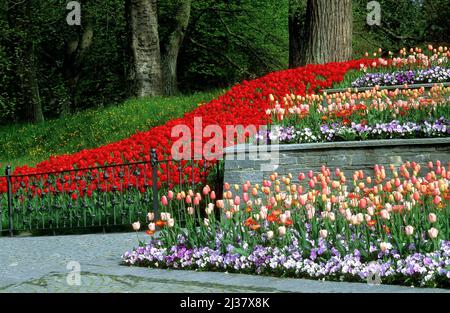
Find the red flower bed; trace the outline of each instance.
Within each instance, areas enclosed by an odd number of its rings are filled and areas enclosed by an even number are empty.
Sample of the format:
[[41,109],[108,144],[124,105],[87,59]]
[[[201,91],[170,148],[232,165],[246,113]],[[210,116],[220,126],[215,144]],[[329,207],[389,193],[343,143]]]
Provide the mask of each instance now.
[[[225,125],[265,125],[267,121],[265,110],[270,106],[269,95],[273,94],[276,98],[285,96],[287,94],[304,95],[308,93],[313,93],[316,89],[329,88],[333,83],[341,81],[348,70],[360,68],[360,64],[370,65],[374,60],[363,59],[320,65],[309,65],[295,69],[284,70],[271,73],[263,77],[250,81],[245,81],[231,88],[228,92],[221,96],[187,114],[182,118],[172,120],[164,125],[153,128],[145,132],[139,132],[126,139],[93,149],[85,150],[72,154],[55,156],[38,164],[34,167],[24,166],[15,169],[14,174],[18,175],[77,169],[109,164],[150,160],[149,152],[151,148],[157,148],[159,159],[170,159],[170,154],[172,142],[171,131],[174,126],[182,124],[189,126],[193,134],[194,117],[202,117],[202,125],[220,125],[225,131]],[[174,168],[170,170],[173,179],[177,179],[177,164],[168,164]],[[0,184],[0,193],[6,192],[6,179],[1,179]],[[161,169],[158,174],[165,175],[165,169]],[[209,138],[202,138],[203,143]]]

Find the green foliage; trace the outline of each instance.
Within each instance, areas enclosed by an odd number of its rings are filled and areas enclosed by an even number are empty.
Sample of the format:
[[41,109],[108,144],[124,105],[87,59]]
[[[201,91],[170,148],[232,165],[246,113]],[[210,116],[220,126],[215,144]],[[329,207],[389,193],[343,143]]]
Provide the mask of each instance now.
[[448,18],[448,12],[450,4],[450,0],[379,0],[381,7],[381,25],[368,25],[366,19],[368,11],[366,7],[368,2],[367,0],[353,0],[354,14],[354,34],[353,43],[355,55],[359,56],[366,51],[373,51],[379,47],[381,47],[386,51],[390,50],[397,51],[403,47],[422,46],[427,43],[432,43],[436,45],[449,45],[449,40],[450,22]]
[[180,117],[185,113],[191,111],[200,104],[208,101],[219,95],[223,91],[218,90],[207,93],[196,93],[188,96],[166,97],[158,97],[142,99],[132,99],[119,106],[111,106],[107,108],[85,110],[70,116],[54,120],[50,120],[40,124],[19,124],[7,126],[0,126],[0,171],[8,162],[15,166],[26,164],[30,165],[45,159],[52,155],[70,153],[99,146],[126,138],[138,131],[145,131],[152,127],[163,124],[168,120]]
[[269,0],[262,3],[251,0],[234,0],[224,1],[202,0],[193,0],[192,4],[191,19],[180,55],[179,71],[179,79],[183,89],[194,90],[209,88],[219,86],[227,86],[245,79],[258,77],[266,73],[287,67],[288,59],[288,1]]

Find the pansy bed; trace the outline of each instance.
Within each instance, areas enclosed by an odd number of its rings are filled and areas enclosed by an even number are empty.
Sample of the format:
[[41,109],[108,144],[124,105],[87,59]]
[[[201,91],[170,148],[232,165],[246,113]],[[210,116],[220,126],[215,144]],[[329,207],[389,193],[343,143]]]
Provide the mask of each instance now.
[[[170,191],[161,197],[160,214],[149,213],[147,234],[152,237],[148,243],[140,242],[138,247],[123,254],[123,263],[129,265],[162,268],[206,270],[331,280],[450,288],[450,196],[449,187],[450,165],[437,161],[424,165],[408,162],[398,167],[386,167],[375,165],[373,175],[368,176],[362,171],[355,171],[351,176],[351,189],[344,173],[338,169],[333,170],[323,166],[320,172],[298,173],[299,183],[292,183],[293,175],[280,176],[276,172],[260,184],[248,182],[233,186],[226,184],[222,200],[216,200],[216,194],[205,185],[202,193],[195,193],[191,190],[175,193]],[[138,231],[141,225],[137,223],[132,226]]]

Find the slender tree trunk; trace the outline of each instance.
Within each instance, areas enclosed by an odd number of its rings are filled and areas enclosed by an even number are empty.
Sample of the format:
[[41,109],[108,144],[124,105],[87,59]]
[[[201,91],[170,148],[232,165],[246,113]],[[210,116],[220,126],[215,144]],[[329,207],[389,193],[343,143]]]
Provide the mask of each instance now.
[[27,117],[29,121],[36,122],[43,122],[44,118],[41,99],[40,94],[39,86],[36,71],[37,73],[35,56],[34,49],[34,45],[31,45],[31,50],[25,53],[27,61],[26,63],[29,68],[25,70],[26,80],[26,87],[29,88],[29,100],[27,108]]
[[81,36],[78,36],[68,42],[66,46],[66,51],[64,63],[63,72],[66,82],[70,98],[70,100],[65,103],[62,111],[62,115],[72,114],[78,106],[77,90],[79,81],[81,74],[81,68],[86,54],[93,41],[93,35],[94,35],[92,22],[90,18],[85,19],[86,25]]
[[189,23],[191,7],[191,0],[179,0],[176,4],[177,7],[175,17],[176,24],[168,39],[167,43],[163,49],[162,63],[165,94],[168,95],[173,95],[178,93],[177,74],[177,65],[178,55]]
[[304,35],[302,39],[301,52],[301,64],[334,62],[343,61],[350,59],[352,54],[352,0],[308,0],[307,7],[307,15]]
[[44,119],[37,75],[36,59],[32,35],[30,32],[32,20],[32,1],[24,1],[20,2],[10,1],[7,4],[8,21],[12,29],[16,29],[16,46],[14,47],[17,55],[16,60],[18,77],[21,88],[21,96],[24,106],[25,119],[32,122],[43,122]]
[[301,38],[303,34],[303,30],[305,23],[306,13],[305,15],[306,7],[306,0],[289,0],[289,14],[288,18],[289,36],[289,68],[293,68],[297,67],[301,65],[301,56],[300,52],[301,46]]
[[128,28],[130,37],[131,67],[129,72],[132,92],[135,96],[142,97],[148,96],[163,95],[163,89],[160,47],[158,31],[157,10],[157,0],[126,0],[126,9]]

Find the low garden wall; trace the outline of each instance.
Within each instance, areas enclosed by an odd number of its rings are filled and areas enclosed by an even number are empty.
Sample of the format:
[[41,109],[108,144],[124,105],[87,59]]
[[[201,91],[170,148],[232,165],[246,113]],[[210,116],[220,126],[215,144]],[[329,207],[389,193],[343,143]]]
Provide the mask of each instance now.
[[390,164],[399,165],[406,161],[414,161],[423,164],[431,160],[439,160],[445,164],[450,161],[450,137],[445,138],[397,139],[342,142],[299,144],[289,144],[273,146],[259,146],[243,144],[227,148],[225,152],[225,166],[224,181],[233,184],[240,184],[248,180],[253,183],[260,183],[274,171],[283,174],[292,173],[296,182],[298,172],[312,170],[319,171],[322,164],[332,168],[338,167],[349,176],[356,170],[372,171],[374,164],[389,166]]

